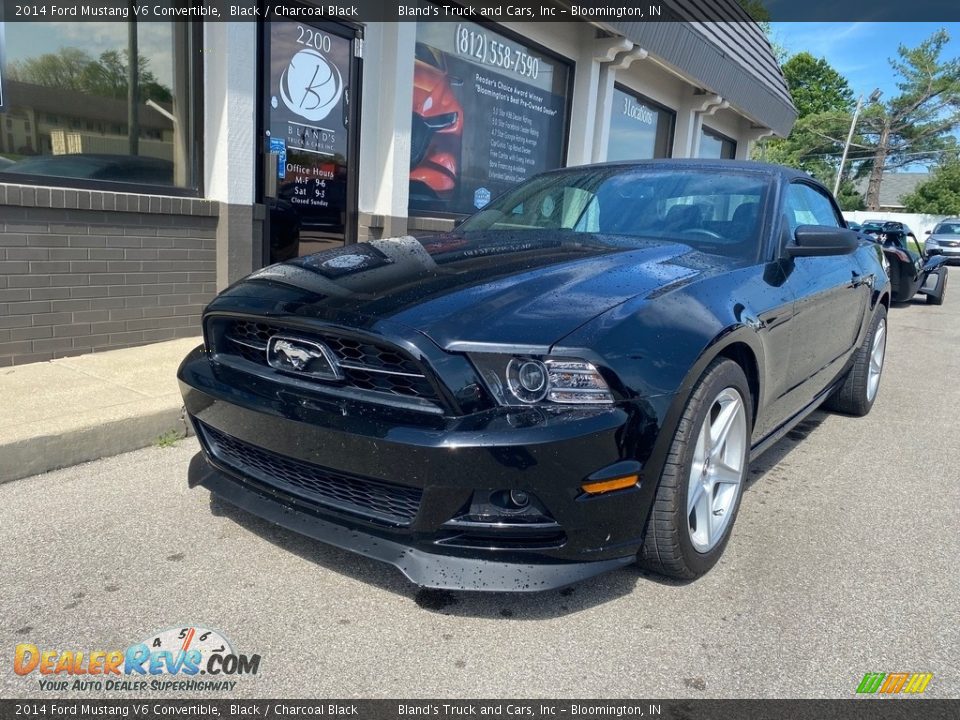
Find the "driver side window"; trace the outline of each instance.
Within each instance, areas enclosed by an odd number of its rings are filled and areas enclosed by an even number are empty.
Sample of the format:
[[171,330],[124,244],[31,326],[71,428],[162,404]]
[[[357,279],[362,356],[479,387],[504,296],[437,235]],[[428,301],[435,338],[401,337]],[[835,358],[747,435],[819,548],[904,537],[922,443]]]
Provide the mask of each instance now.
[[802,183],[794,183],[788,187],[786,202],[786,214],[791,238],[798,225],[818,225],[834,227],[842,227],[841,223],[830,200],[823,193],[809,185]]

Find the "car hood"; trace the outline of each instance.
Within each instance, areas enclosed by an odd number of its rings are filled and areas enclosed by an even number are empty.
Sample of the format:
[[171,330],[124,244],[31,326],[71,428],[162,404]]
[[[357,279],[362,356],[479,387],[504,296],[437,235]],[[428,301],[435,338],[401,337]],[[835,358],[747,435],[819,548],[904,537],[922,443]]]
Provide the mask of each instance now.
[[410,236],[350,245],[264,268],[229,289],[222,297],[264,293],[263,282],[299,288],[297,313],[307,312],[323,318],[398,323],[421,332],[445,349],[492,345],[547,347],[603,312],[634,297],[662,292],[665,287],[687,282],[703,274],[719,271],[733,262],[697,253],[687,245],[572,232],[517,231],[475,232],[419,239]]

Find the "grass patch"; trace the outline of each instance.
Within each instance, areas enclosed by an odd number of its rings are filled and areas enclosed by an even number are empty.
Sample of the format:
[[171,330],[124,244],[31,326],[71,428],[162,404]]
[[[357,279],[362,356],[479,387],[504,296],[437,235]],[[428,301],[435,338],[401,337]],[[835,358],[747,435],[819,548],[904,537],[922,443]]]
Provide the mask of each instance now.
[[154,442],[157,447],[164,448],[173,447],[178,441],[184,437],[183,433],[177,430],[170,430],[158,436]]

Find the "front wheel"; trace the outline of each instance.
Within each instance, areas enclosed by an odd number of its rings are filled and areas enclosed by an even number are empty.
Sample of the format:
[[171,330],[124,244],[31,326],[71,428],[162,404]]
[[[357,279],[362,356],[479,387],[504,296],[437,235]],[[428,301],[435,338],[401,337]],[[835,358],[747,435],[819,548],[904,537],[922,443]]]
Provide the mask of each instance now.
[[887,337],[887,314],[886,307],[880,304],[875,312],[870,329],[856,353],[853,364],[845,380],[827,401],[826,408],[855,416],[864,416],[869,413],[877,396],[884,363]]
[[720,358],[710,365],[693,390],[676,430],[660,480],[644,540],[638,559],[641,565],[662,574],[680,579],[693,579],[706,573],[719,559],[727,543],[737,514],[748,467],[752,421],[752,402],[747,380],[741,367],[731,360]]
[[943,305],[948,276],[946,268],[941,267],[938,273],[938,280],[936,289],[932,292],[926,295],[926,303],[934,305]]

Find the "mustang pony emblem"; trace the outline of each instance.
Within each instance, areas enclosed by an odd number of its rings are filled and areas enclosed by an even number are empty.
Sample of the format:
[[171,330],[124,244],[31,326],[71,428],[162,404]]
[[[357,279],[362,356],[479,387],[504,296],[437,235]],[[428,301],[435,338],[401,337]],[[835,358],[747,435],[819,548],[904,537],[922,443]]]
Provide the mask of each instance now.
[[322,343],[316,341],[277,335],[270,339],[267,350],[267,362],[274,369],[307,375],[318,378],[335,380],[341,377],[336,358],[328,347]]

